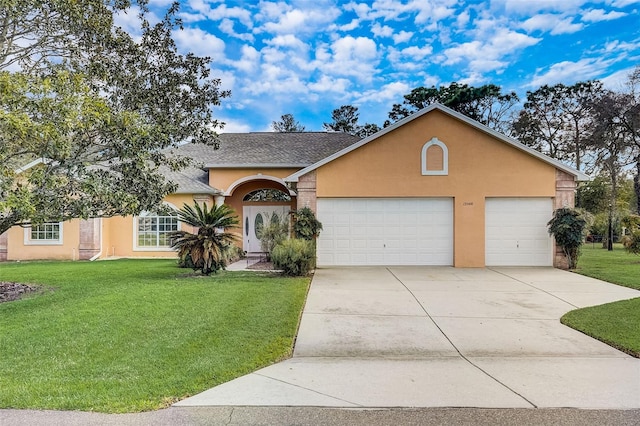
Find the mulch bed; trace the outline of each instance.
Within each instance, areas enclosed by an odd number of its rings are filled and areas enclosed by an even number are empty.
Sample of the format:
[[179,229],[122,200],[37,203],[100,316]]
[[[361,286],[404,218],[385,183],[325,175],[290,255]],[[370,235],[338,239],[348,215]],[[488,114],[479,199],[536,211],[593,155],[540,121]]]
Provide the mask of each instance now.
[[23,296],[28,293],[39,291],[40,287],[24,284],[12,282],[0,282],[0,303],[12,301],[20,299]]
[[247,269],[254,270],[274,270],[274,267],[272,262],[262,261],[255,263],[248,266]]

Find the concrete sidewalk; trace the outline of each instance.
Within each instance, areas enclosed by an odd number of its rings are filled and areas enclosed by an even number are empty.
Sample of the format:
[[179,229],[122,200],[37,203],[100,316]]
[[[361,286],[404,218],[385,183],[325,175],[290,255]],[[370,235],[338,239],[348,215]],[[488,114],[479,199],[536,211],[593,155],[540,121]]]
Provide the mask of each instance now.
[[214,406],[272,406],[361,407],[461,407],[506,408],[560,407],[619,409],[640,408],[640,361],[560,324],[559,317],[572,309],[640,296],[640,292],[571,273],[549,268],[458,269],[446,267],[361,267],[320,269],[316,271],[303,315],[293,358],[247,375],[177,403],[175,407]]

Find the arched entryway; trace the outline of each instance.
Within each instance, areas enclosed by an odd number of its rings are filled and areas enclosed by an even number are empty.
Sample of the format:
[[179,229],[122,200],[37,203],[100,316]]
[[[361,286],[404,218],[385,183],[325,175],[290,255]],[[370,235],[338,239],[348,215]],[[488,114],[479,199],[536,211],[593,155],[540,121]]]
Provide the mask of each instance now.
[[255,253],[262,252],[259,235],[260,229],[273,220],[281,220],[288,217],[289,213],[296,205],[296,194],[288,189],[280,179],[260,176],[253,179],[238,183],[231,186],[232,193],[226,192],[224,202],[234,208],[241,220],[240,227],[242,238],[242,249],[248,253]]
[[252,191],[244,196],[243,201],[243,249],[249,253],[262,252],[260,236],[261,230],[270,223],[279,222],[287,220],[291,207],[292,196],[278,189],[265,188]]

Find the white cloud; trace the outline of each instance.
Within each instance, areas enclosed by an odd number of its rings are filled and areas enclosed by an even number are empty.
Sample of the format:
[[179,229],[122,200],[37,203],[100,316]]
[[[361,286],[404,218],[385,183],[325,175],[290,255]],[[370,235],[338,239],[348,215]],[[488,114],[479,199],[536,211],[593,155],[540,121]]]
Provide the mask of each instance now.
[[597,59],[582,59],[576,62],[568,61],[560,62],[552,65],[546,72],[541,73],[539,69],[529,85],[530,87],[538,87],[546,84],[550,85],[560,83],[570,84],[574,82],[587,80],[596,78],[610,65],[610,61],[606,61]]
[[390,26],[382,26],[378,23],[376,21],[371,28],[371,31],[375,37],[390,37],[393,35],[394,31]]
[[210,2],[203,0],[191,0],[182,3],[182,13],[191,23],[199,18],[197,17],[202,17],[212,21],[220,21],[227,18],[237,19],[250,29],[252,25],[252,15],[249,10],[238,7],[228,7],[224,3],[215,8],[212,8]]
[[634,71],[633,67],[621,70],[620,70],[600,79],[600,80],[605,88],[616,91],[623,91],[627,90],[626,84],[628,80],[629,75]]
[[553,35],[572,33],[579,31],[583,28],[583,24],[575,24],[572,17],[564,17],[560,15],[552,14],[538,14],[524,21],[520,26],[520,27],[528,32],[538,31],[549,31]]
[[350,80],[343,78],[333,78],[324,74],[317,82],[313,82],[308,85],[309,89],[315,92],[334,92],[342,94],[348,91],[348,89],[351,84]]
[[246,133],[252,130],[250,125],[236,120],[222,118],[221,121],[225,122],[223,129],[216,130],[219,132],[217,133]]
[[616,7],[620,8],[635,4],[640,4],[640,0],[614,0],[611,5],[614,7]]
[[521,49],[537,44],[541,39],[532,37],[527,35],[503,28],[501,28],[492,35],[490,39],[483,42],[477,40],[457,45],[444,51],[446,58],[444,65],[454,65],[463,62],[468,62],[470,70],[474,72],[478,72],[495,71],[499,70],[507,65],[503,58]]
[[327,29],[330,31],[342,31],[346,32],[351,31],[359,27],[360,23],[360,19],[352,19],[348,24],[340,25],[332,25]]
[[604,51],[608,53],[617,52],[628,52],[640,49],[640,41],[631,42],[627,42],[616,40],[606,43],[605,48],[604,46]]
[[419,46],[412,46],[402,50],[401,52],[403,55],[419,61],[423,59],[428,55],[432,54],[433,50],[432,46],[417,47]]
[[218,27],[222,32],[232,37],[237,38],[241,40],[252,41],[254,40],[254,36],[250,33],[240,33],[235,30],[235,22],[231,19],[225,18],[219,23]]
[[271,63],[263,63],[261,66],[261,72],[258,78],[247,78],[243,83],[243,90],[252,95],[269,94],[274,96],[281,94],[298,94],[307,92],[306,84],[298,75],[287,66]]
[[491,0],[491,4],[492,8],[504,9],[509,13],[513,13],[525,15],[534,14],[543,11],[561,12],[576,11],[591,0],[537,0],[533,1],[521,0]]
[[207,56],[217,61],[225,60],[225,42],[214,35],[197,28],[190,28],[186,27],[182,30],[178,30],[173,33],[174,38],[178,47],[181,52],[191,52],[199,56]]
[[599,9],[593,9],[588,11],[582,15],[582,20],[588,22],[598,22],[603,21],[614,20],[622,17],[627,15],[626,13],[615,11],[606,12],[605,10]]
[[555,26],[551,29],[550,33],[553,35],[566,34],[571,34],[576,32],[582,30],[584,26],[579,23],[573,23],[573,18],[567,18],[557,22]]
[[[278,34],[289,33],[312,32],[319,28],[324,28],[333,23],[341,15],[341,11],[335,7],[327,8],[294,9],[281,11],[279,15],[274,16],[272,10],[267,16],[271,20],[263,24],[262,29],[269,32]],[[306,5],[316,6],[314,3],[302,3]],[[266,3],[262,1],[261,5]]]
[[361,104],[369,102],[375,102],[380,103],[380,102],[401,100],[403,96],[411,91],[411,86],[403,82],[393,82],[382,86],[383,87],[367,91],[357,98],[356,104]]
[[456,24],[458,28],[462,29],[466,27],[470,20],[470,16],[469,12],[466,10],[460,13],[459,13],[456,19]]
[[437,28],[435,24],[440,21],[454,15],[456,11],[454,7],[459,3],[455,0],[434,0],[430,1],[418,0],[414,0],[408,4],[410,8],[418,12],[415,18],[415,24],[432,23],[432,26],[428,28],[433,31]]
[[363,3],[357,3],[353,1],[343,6],[344,10],[351,11],[355,12],[360,19],[366,19],[369,13],[371,8],[367,4]]
[[231,65],[237,69],[245,72],[250,73],[254,71],[258,68],[260,61],[261,56],[259,52],[252,46],[244,45],[241,49],[242,55],[240,60],[231,63]]
[[398,44],[409,41],[412,38],[414,33],[405,31],[400,31],[398,34],[394,34],[393,36],[394,44]]
[[321,47],[316,50],[316,57],[317,67],[327,74],[331,75],[346,76],[351,76],[363,81],[369,81],[376,72],[375,68],[378,61],[378,55],[376,43],[371,39],[364,37],[357,37],[348,36],[335,40],[330,47],[330,51],[325,47]]

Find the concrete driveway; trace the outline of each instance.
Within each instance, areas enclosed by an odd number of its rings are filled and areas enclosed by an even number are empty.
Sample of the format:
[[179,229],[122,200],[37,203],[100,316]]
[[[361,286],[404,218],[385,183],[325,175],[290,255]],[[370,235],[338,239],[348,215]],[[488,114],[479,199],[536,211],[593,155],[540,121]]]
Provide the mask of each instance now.
[[515,268],[459,269],[447,267],[362,267],[318,269],[313,279],[301,323],[293,358],[260,370],[179,402],[177,406],[235,405],[244,406],[415,407],[483,407],[490,408],[561,407],[623,409],[640,407],[640,361],[561,324],[558,319],[569,310],[640,296],[640,292],[571,273],[549,268]]

